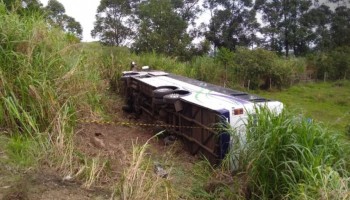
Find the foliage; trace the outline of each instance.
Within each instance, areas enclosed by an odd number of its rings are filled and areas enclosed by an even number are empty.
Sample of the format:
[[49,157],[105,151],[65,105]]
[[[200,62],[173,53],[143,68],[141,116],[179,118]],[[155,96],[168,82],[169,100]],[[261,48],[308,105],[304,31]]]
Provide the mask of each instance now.
[[321,6],[313,8],[307,13],[304,16],[301,20],[304,25],[310,28],[310,34],[308,39],[315,44],[315,50],[318,50],[322,52],[326,51],[331,49],[333,45],[332,42],[330,27],[332,23],[333,13],[329,6],[323,5],[321,5]]
[[133,45],[133,49],[137,52],[149,52],[153,51],[162,54],[174,56],[183,56],[187,47],[189,46],[191,39],[189,35],[186,31],[188,25],[187,21],[182,18],[181,14],[177,13],[175,9],[178,4],[174,4],[169,0],[152,0],[143,2],[139,6],[138,15],[140,22],[138,29],[138,33],[135,39],[135,43]]
[[274,52],[268,51],[262,49],[250,50],[242,48],[237,50],[234,60],[236,64],[234,70],[237,77],[238,81],[244,84],[250,83],[249,88],[254,89],[260,88],[262,89],[266,89],[274,87],[282,88],[283,87],[288,87],[293,74],[297,74],[305,72],[305,64],[299,63],[297,59],[286,59],[278,57]]
[[[215,57],[201,56],[197,56],[187,62],[182,62],[175,58],[162,55],[155,52],[151,53],[144,53],[137,55],[132,53],[126,48],[109,48],[109,53],[115,57],[112,65],[107,67],[112,69],[106,77],[114,77],[112,81],[115,87],[117,83],[117,79],[120,75],[120,71],[132,61],[134,61],[140,65],[145,65],[149,66],[153,69],[162,70],[192,78],[205,81],[224,86],[239,87],[243,88],[248,86],[248,82],[250,82],[250,89],[266,89],[277,88],[282,89],[291,85],[291,81],[295,75],[303,74],[305,72],[306,64],[305,60],[300,58],[281,58],[273,52],[261,49],[251,50],[240,47],[235,53],[224,48],[220,49]],[[107,56],[106,61],[111,60]]]
[[317,66],[318,74],[319,79],[323,80],[326,72],[327,77],[325,78],[332,80],[346,79],[350,79],[350,56],[349,58],[350,52],[350,47],[346,46],[342,47],[339,47],[329,52],[325,53],[321,53],[316,55],[312,58],[310,59],[311,63],[315,66]]
[[[39,20],[35,18],[20,18],[14,14],[7,15],[1,14],[0,27],[2,45],[2,49],[0,54],[1,60],[1,83],[5,86],[1,88],[1,107],[3,107],[6,118],[5,121],[0,122],[4,127],[8,126],[12,128],[17,129],[21,132],[26,131],[29,135],[34,131],[44,130],[45,125],[48,125],[49,121],[55,114],[54,110],[56,103],[51,101],[46,101],[43,99],[55,97],[56,95],[51,88],[52,82],[46,80],[43,76],[43,72],[55,79],[60,72],[59,67],[63,62],[62,58],[58,55],[53,62],[47,62],[47,55],[52,53],[61,47],[61,43],[56,42],[56,46],[52,45],[50,50],[44,45],[58,40],[56,39],[65,40],[55,31],[49,32],[44,20]],[[37,127],[40,125],[44,127]]]
[[344,7],[346,6],[342,6],[337,8],[336,8],[333,19],[333,22],[331,26],[331,33],[333,42],[335,47],[342,46],[350,46],[350,8]]
[[256,115],[250,115],[247,127],[247,139],[244,145],[241,157],[243,165],[241,169],[246,169],[249,177],[253,198],[271,199],[292,198],[290,199],[310,198],[314,199],[323,198],[348,198],[348,174],[346,171],[345,164],[348,160],[347,151],[348,149],[336,133],[331,133],[315,122],[311,122],[302,117],[296,116],[288,111],[284,111],[278,116],[267,109],[258,109]]
[[[137,1],[133,0],[124,1],[118,0],[105,0],[101,2],[96,17],[95,27],[92,33],[92,37],[98,37],[103,44],[120,46],[125,45],[131,46],[136,53],[154,52],[188,61],[197,56],[205,55],[210,49],[211,44],[215,51],[219,48],[224,47],[234,52],[238,47],[263,48],[276,52],[287,57],[291,54],[298,56],[303,56],[316,51],[326,52],[338,47],[348,45],[347,39],[349,23],[348,9],[339,3],[335,10],[330,8],[328,4],[318,4],[310,0],[272,1],[256,0],[225,1],[171,0],[162,1],[156,0]],[[210,11],[210,23],[203,23],[197,27],[195,21],[202,11]],[[199,45],[194,44],[195,39],[205,38]],[[257,16],[261,16],[263,23],[258,23]],[[257,32],[262,33],[261,38]]]
[[216,55],[216,60],[217,58],[218,62],[225,66],[226,66],[234,60],[234,53],[228,49],[223,47],[221,48],[220,48]]
[[97,10],[96,19],[94,24],[94,28],[91,32],[92,37],[99,37],[102,43],[108,45],[112,45],[119,46],[123,44],[126,40],[132,36],[132,31],[128,24],[128,17],[131,13],[131,6],[129,0],[102,0]]
[[4,0],[1,2],[3,2],[7,10],[16,12],[22,16],[30,15],[36,13],[43,13],[42,6],[42,4],[37,0]]
[[262,12],[262,20],[267,24],[262,28],[263,32],[270,40],[268,46],[269,49],[280,52],[281,53],[283,49],[288,58],[290,49],[293,50],[295,55],[299,55],[305,53],[308,48],[307,38],[309,34],[310,29],[306,25],[302,23],[302,20],[312,4],[311,0],[307,0],[275,1],[270,0],[266,1],[256,1],[255,8],[256,9]]
[[3,144],[1,144],[5,147],[5,151],[8,157],[8,159],[3,162],[12,162],[13,166],[16,166],[17,168],[22,167],[29,167],[37,164],[39,160],[39,155],[38,151],[40,151],[40,148],[33,138],[28,137],[21,135],[15,134],[10,137],[11,138],[2,137],[1,139]]
[[191,70],[191,72],[189,73],[183,74],[189,77],[192,77],[205,82],[220,84],[221,82],[221,78],[223,73],[226,73],[223,68],[219,67],[217,61],[214,59],[206,56],[202,56],[200,57],[196,57],[191,60],[190,65],[184,69]]
[[15,161],[14,165],[31,166],[43,161],[66,174],[73,176],[78,172],[84,172],[84,169],[90,169],[89,164],[94,167],[92,171],[88,172],[90,177],[85,179],[88,187],[99,176],[98,170],[104,167],[103,163],[95,161],[82,164],[74,151],[73,138],[77,112],[87,110],[96,117],[100,117],[95,104],[101,107],[97,93],[99,84],[100,69],[95,68],[96,63],[91,57],[84,53],[74,41],[59,29],[49,26],[44,17],[37,14],[23,17],[15,12],[5,11],[5,5],[0,2],[0,39],[1,43],[0,58],[0,120],[1,133],[6,132],[11,137],[3,147],[7,148],[5,152],[9,155],[4,161],[8,162]]
[[82,39],[82,31],[83,31],[80,23],[76,21],[75,20],[74,18],[69,16],[65,14],[65,9],[62,3],[61,3],[56,0],[49,0],[47,6],[44,8],[46,9],[48,14],[47,14],[50,21],[54,26],[57,26],[61,28],[69,33],[75,34],[79,39]]
[[126,168],[121,180],[118,185],[114,193],[115,196],[120,197],[117,199],[133,199],[137,200],[146,199],[153,199],[158,198],[162,199],[167,198],[175,198],[168,180],[157,175],[158,176],[153,175],[154,171],[152,168],[154,164],[152,163],[150,158],[146,154],[150,140],[154,139],[159,134],[163,134],[161,132],[149,139],[144,145],[140,146],[133,145],[133,149],[131,161],[130,166]]
[[251,0],[245,1],[239,0],[241,1],[204,1],[207,5],[212,11],[213,15],[208,26],[209,30],[205,32],[206,39],[212,42],[214,46],[219,48],[224,47],[231,50],[235,50],[237,46],[243,46],[247,47],[252,45],[257,42],[255,33],[259,25],[256,20],[255,15],[255,10],[252,9],[253,4]]
[[[76,132],[77,116],[81,119],[103,119],[102,93],[105,87],[103,79],[109,79],[119,87],[117,81],[122,71],[127,69],[129,63],[134,60],[140,65],[149,65],[154,69],[161,69],[171,72],[214,83],[221,83],[223,75],[227,74],[229,80],[235,81],[240,74],[234,73],[236,69],[249,70],[243,67],[252,65],[251,74],[255,69],[264,72],[273,71],[279,79],[275,78],[270,74],[273,80],[286,81],[290,71],[297,72],[304,67],[304,62],[299,58],[286,60],[278,57],[275,53],[259,49],[253,51],[246,49],[238,49],[236,53],[224,49],[216,58],[206,56],[196,57],[187,63],[181,62],[175,57],[169,57],[153,52],[137,54],[132,53],[126,48],[117,48],[101,46],[97,43],[85,44],[77,44],[70,36],[55,28],[48,25],[43,17],[33,16],[24,17],[12,12],[8,12],[3,4],[0,4],[0,121],[1,133],[8,133],[9,137],[1,136],[1,146],[8,157],[2,156],[1,163],[12,159],[15,165],[29,166],[44,159],[46,164],[61,171],[65,176],[82,179],[85,187],[91,187],[103,174],[108,162],[98,156],[93,158],[78,151],[74,145],[73,138]],[[342,146],[336,135],[332,135],[314,123],[309,124],[302,119],[294,118],[284,113],[280,118],[270,115],[258,117],[258,124],[251,124],[248,143],[252,149],[247,151],[243,166],[252,178],[248,179],[253,192],[268,197],[280,197],[300,199],[306,197],[315,198],[326,197],[335,199],[347,193],[347,172],[342,171],[342,158],[347,159],[345,152],[347,148]],[[115,194],[128,198],[157,199],[157,197],[168,198],[183,198],[183,193],[174,195],[172,173],[169,179],[160,179],[153,174],[152,163],[144,146],[139,148],[135,146],[131,163],[122,176],[122,180],[116,189]],[[231,185],[221,184],[212,191],[204,189],[206,183],[222,174],[206,165],[199,165],[194,168],[195,179],[187,186],[188,198],[221,198],[226,199],[241,198],[244,192],[238,190],[245,186],[238,183],[233,190]],[[346,108],[348,95],[344,92],[333,93],[327,92],[337,90],[340,84],[349,84],[344,81],[326,90],[327,94],[338,95],[337,103],[342,106],[342,112]],[[309,92],[297,91],[298,99]],[[229,73],[225,73],[222,63],[227,63]],[[335,108],[326,106],[326,113]],[[276,186],[270,184],[277,184],[283,189],[275,190]],[[323,97],[312,96],[320,102]],[[288,179],[293,176],[292,171],[298,179]],[[222,179],[233,176],[225,174]],[[294,164],[295,160],[302,164]]]

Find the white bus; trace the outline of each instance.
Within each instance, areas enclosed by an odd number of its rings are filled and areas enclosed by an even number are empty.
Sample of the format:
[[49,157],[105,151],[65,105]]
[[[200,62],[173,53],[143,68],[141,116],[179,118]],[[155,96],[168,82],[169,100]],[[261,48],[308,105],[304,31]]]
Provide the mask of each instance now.
[[126,71],[122,73],[122,80],[124,84],[124,94],[126,98],[127,105],[123,109],[140,114],[147,114],[153,118],[162,120],[169,125],[168,131],[175,134],[184,139],[185,146],[191,154],[202,154],[213,164],[219,163],[225,156],[228,152],[233,139],[226,129],[217,128],[217,124],[229,124],[241,137],[243,141],[245,138],[245,126],[247,122],[249,113],[253,113],[256,106],[264,106],[278,114],[283,110],[283,103],[276,101],[272,101],[258,96],[192,79],[160,71]]

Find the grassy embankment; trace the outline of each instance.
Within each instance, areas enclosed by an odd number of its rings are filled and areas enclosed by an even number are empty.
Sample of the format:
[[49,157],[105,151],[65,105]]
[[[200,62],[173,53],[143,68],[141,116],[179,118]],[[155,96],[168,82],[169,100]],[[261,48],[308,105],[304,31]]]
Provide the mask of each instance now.
[[15,175],[17,170],[35,169],[39,166],[44,166],[61,172],[62,175],[68,175],[81,178],[87,186],[93,183],[104,162],[97,158],[92,158],[75,151],[73,140],[76,130],[77,118],[102,118],[101,89],[103,85],[100,76],[100,69],[96,67],[100,62],[95,54],[87,54],[80,48],[80,44],[76,44],[73,36],[65,34],[59,30],[48,26],[47,22],[40,16],[35,15],[29,16],[20,16],[15,13],[8,13],[4,5],[0,3],[0,70],[0,114],[1,148],[2,156],[0,164],[6,166],[7,172]]

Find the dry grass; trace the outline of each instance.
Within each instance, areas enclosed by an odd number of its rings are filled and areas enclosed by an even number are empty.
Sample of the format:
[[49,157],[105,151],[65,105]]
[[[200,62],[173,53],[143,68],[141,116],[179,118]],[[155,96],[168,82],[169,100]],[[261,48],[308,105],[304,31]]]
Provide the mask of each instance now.
[[124,173],[120,182],[116,187],[114,194],[114,198],[126,200],[129,199],[133,199],[137,200],[144,199],[173,199],[174,195],[169,181],[169,175],[172,170],[168,170],[168,176],[165,178],[158,176],[154,171],[155,164],[150,157],[147,152],[149,141],[155,138],[155,136],[148,140],[145,144],[141,146],[133,145],[132,158],[129,167],[126,168]]

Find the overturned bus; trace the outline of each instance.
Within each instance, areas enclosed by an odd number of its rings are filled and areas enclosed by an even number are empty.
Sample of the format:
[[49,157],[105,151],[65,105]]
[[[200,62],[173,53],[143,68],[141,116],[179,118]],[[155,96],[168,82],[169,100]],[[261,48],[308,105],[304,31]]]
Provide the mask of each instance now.
[[283,104],[277,101],[273,101],[254,95],[218,86],[204,82],[160,71],[126,71],[122,73],[123,91],[127,104],[124,108],[138,114],[147,114],[153,118],[164,121],[168,126],[168,131],[184,139],[185,146],[190,153],[194,155],[198,153],[204,155],[213,165],[221,161],[225,156],[229,150],[233,139],[225,128],[218,128],[217,124],[224,124],[228,125],[245,138],[245,126],[248,119],[248,114],[254,112],[256,105],[262,105],[275,112],[280,113],[283,108]]

